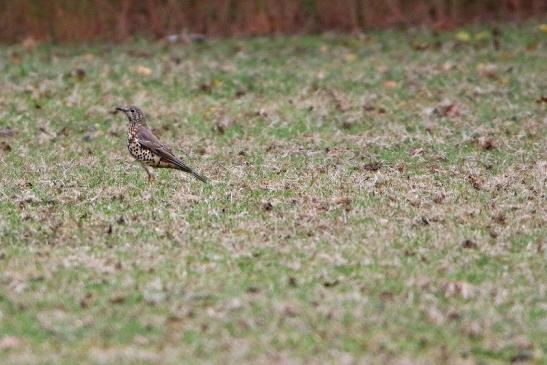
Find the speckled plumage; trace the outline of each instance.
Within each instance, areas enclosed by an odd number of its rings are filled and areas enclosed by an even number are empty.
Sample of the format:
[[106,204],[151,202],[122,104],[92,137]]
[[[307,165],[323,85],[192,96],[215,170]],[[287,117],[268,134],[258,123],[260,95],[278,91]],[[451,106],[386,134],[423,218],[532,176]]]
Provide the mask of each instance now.
[[147,165],[154,167],[158,167],[161,160],[160,156],[154,154],[151,150],[147,148],[142,146],[139,142],[136,132],[135,127],[130,127],[128,133],[128,138],[127,145],[129,152],[134,159]]
[[119,107],[115,109],[125,113],[129,120],[128,137],[127,147],[130,154],[133,158],[141,164],[146,171],[150,180],[154,179],[154,176],[147,167],[148,166],[155,168],[168,168],[177,169],[191,174],[198,179],[207,183],[207,179],[197,173],[179,158],[174,155],[169,147],[159,141],[159,140],[147,126],[145,116],[139,108],[131,106]]

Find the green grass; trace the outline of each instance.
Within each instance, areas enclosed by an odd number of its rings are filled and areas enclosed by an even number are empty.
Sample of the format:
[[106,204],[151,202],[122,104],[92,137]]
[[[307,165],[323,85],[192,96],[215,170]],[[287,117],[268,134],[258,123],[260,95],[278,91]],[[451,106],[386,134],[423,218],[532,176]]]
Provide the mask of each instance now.
[[[2,364],[279,363],[483,364],[517,362],[544,364],[547,349],[545,241],[546,103],[537,102],[547,91],[546,37],[535,24],[501,26],[500,49],[495,51],[489,39],[458,43],[454,32],[434,35],[427,31],[387,31],[352,37],[335,35],[223,40],[186,46],[143,42],[120,45],[1,47],[0,60],[0,270],[0,356]],[[111,113],[115,106],[131,103],[142,107],[159,136],[213,182],[207,186],[176,171],[159,171],[155,184],[149,184],[143,169],[131,162],[125,146],[126,119]],[[471,38],[483,28],[472,28]]]

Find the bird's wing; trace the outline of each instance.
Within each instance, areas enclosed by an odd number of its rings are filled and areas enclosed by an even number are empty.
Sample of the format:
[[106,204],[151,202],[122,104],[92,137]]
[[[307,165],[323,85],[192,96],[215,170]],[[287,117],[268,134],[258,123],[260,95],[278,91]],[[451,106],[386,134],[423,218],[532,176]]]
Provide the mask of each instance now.
[[150,129],[144,127],[140,127],[137,131],[137,137],[140,144],[145,147],[149,149],[156,154],[166,161],[171,163],[175,165],[185,172],[193,172],[191,168],[185,163],[180,159],[173,154],[170,148],[162,143],[153,133]]

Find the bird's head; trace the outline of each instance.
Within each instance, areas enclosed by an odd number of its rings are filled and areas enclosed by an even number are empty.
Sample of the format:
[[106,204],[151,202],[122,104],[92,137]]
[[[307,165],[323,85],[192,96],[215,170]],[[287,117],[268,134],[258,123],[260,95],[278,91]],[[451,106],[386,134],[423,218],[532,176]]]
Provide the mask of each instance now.
[[116,111],[120,111],[124,113],[128,118],[130,124],[144,124],[145,122],[145,118],[144,114],[138,107],[134,106],[124,106],[122,107],[116,107]]

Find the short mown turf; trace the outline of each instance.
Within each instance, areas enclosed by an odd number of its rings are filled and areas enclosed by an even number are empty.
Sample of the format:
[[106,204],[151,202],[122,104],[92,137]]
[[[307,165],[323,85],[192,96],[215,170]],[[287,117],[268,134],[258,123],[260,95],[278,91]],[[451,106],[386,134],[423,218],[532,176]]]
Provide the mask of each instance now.
[[[0,356],[2,364],[481,364],[516,362],[543,363],[547,352],[545,226],[547,54],[546,39],[537,24],[499,26],[495,39],[488,27],[436,34],[426,30],[373,32],[355,36],[325,35],[212,41],[187,46],[140,41],[123,45],[1,46],[0,63]],[[192,166],[212,180],[206,185],[178,171],[160,170],[153,185],[126,152],[126,117],[111,112],[125,103],[142,107],[156,133]]]

